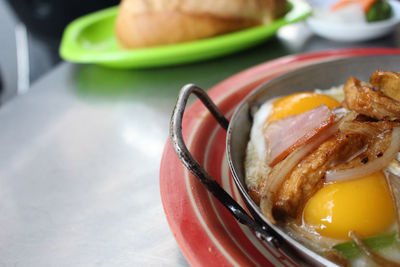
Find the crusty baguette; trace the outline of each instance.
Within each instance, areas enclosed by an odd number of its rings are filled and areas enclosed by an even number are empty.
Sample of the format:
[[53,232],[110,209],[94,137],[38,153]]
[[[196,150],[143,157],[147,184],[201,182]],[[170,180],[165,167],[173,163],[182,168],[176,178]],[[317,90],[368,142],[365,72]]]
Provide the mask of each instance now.
[[269,22],[278,16],[282,15],[285,9],[285,0],[122,0],[116,22],[115,29],[117,38],[122,47],[129,48],[135,48],[177,43],[200,39],[234,31]]

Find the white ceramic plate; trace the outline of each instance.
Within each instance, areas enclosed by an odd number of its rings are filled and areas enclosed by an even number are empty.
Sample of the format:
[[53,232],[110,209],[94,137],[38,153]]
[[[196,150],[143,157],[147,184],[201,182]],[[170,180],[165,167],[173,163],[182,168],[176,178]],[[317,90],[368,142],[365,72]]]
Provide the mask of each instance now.
[[387,20],[369,23],[339,23],[327,19],[323,19],[323,16],[318,16],[312,15],[307,20],[308,25],[314,33],[321,37],[335,41],[346,42],[353,42],[364,41],[379,38],[393,31],[396,26],[400,23],[400,3],[396,1],[390,0],[388,1],[392,8],[392,17]]

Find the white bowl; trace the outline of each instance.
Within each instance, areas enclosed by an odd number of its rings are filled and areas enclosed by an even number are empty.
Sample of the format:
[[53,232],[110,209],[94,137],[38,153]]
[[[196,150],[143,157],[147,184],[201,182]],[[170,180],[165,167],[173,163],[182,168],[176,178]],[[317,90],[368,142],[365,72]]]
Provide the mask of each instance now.
[[390,0],[388,2],[392,8],[392,17],[386,20],[376,22],[364,23],[359,22],[353,23],[340,22],[327,19],[320,15],[321,16],[312,15],[307,20],[308,25],[314,33],[327,39],[343,42],[353,42],[370,40],[384,36],[393,31],[393,30],[400,22],[400,3],[396,1]]

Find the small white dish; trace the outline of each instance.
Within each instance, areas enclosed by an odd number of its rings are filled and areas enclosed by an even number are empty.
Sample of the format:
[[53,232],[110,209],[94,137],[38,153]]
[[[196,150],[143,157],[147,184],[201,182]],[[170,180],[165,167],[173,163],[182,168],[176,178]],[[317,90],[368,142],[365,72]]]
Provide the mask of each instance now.
[[[321,37],[335,41],[344,42],[353,42],[364,41],[379,38],[393,31],[396,26],[400,23],[400,3],[396,1],[390,0],[388,2],[392,8],[392,17],[386,20],[375,22],[362,22],[340,21],[332,19],[325,15],[329,13],[315,13],[307,19],[307,23],[311,30],[317,35]],[[357,16],[354,12],[353,15]]]

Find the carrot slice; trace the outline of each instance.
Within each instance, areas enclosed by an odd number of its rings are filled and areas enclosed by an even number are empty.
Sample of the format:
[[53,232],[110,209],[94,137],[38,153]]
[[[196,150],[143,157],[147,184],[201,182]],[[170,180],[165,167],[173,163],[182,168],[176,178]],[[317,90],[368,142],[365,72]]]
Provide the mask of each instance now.
[[336,11],[342,8],[351,4],[359,4],[362,8],[366,14],[371,7],[377,0],[342,0],[337,2],[333,5],[332,5],[330,9],[333,11]]

